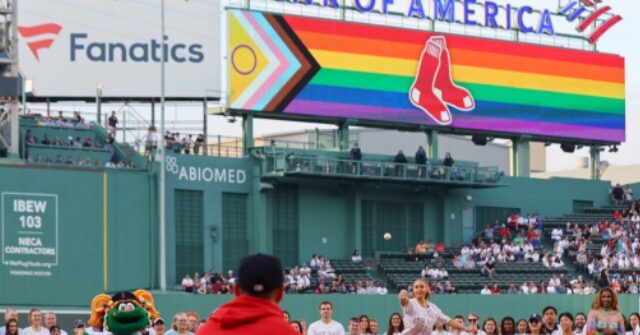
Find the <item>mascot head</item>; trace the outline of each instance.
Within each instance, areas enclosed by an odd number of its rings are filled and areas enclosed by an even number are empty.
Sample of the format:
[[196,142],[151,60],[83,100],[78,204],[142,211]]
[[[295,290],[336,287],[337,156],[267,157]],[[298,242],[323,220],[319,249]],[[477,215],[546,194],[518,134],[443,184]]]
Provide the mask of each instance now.
[[104,294],[101,294],[95,297],[92,302],[92,315],[89,324],[95,328],[101,328],[117,335],[129,335],[145,329],[150,325],[150,321],[155,319],[160,316],[153,304],[153,297],[148,291],[142,290],[138,290],[132,293],[130,292],[119,292],[110,297]]

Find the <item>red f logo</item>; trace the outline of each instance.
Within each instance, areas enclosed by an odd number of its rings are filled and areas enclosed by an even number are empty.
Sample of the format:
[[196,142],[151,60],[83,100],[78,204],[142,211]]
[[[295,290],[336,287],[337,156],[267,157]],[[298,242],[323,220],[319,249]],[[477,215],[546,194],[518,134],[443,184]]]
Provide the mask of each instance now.
[[26,43],[29,48],[37,60],[39,61],[39,50],[49,48],[53,42],[53,38],[38,38],[42,35],[50,34],[57,35],[61,30],[63,26],[53,23],[46,23],[41,25],[31,26],[18,26],[17,28],[21,37],[25,39],[30,39]]

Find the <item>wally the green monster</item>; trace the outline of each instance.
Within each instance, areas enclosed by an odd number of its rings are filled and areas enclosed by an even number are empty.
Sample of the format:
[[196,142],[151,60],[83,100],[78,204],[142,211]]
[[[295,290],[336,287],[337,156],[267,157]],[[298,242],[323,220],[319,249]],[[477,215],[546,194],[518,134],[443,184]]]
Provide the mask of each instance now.
[[130,335],[135,334],[147,328],[159,315],[153,304],[153,297],[148,291],[142,290],[138,290],[134,292],[119,292],[110,297],[105,294],[101,294],[95,297],[92,302],[92,315],[89,323],[93,328],[117,335]]

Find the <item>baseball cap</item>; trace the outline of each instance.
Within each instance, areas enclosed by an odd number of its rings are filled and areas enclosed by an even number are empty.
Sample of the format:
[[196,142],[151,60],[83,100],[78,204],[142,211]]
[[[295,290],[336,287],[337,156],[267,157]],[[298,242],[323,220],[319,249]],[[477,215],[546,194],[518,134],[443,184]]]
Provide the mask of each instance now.
[[282,265],[279,259],[270,255],[260,253],[243,258],[240,262],[238,270],[238,284],[243,291],[250,293],[264,293],[269,292],[283,285]]
[[80,319],[76,319],[78,320],[75,320],[73,324],[74,326],[74,328],[78,328],[82,327],[83,328],[85,327],[85,323],[84,320]]
[[536,321],[540,321],[542,318],[539,314],[535,313],[531,315],[529,319],[530,322],[535,320]]
[[164,325],[165,323],[163,319],[162,318],[158,318],[153,321],[153,325],[163,324]]

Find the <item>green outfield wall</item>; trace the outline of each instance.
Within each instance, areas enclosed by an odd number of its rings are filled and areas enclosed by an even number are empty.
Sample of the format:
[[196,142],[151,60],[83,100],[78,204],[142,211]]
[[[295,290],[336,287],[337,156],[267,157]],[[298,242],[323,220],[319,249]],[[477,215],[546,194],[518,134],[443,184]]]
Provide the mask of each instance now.
[[[496,219],[504,220],[512,209],[523,214],[538,213],[544,217],[560,216],[573,212],[577,202],[583,205],[598,206],[608,204],[610,186],[607,182],[571,179],[536,179],[504,177],[500,182],[500,187],[485,189],[456,188],[440,185],[417,184],[306,177],[262,178],[260,174],[260,160],[253,157],[235,159],[178,155],[169,157],[167,162],[167,209],[168,283],[178,283],[184,274],[213,269],[220,273],[234,269],[242,255],[263,251],[277,254],[288,267],[319,253],[332,258],[347,258],[356,248],[366,256],[373,257],[376,251],[402,251],[414,245],[421,238],[444,242],[448,245],[456,245],[468,241],[487,224]],[[383,241],[382,237],[385,232],[391,232],[394,238],[390,241]]]
[[145,172],[109,170],[92,171],[63,168],[40,168],[1,166],[0,171],[0,217],[2,252],[2,263],[0,267],[0,305],[32,305],[77,306],[85,305],[96,293],[155,286],[157,280],[157,231],[155,223],[157,218],[155,176]]
[[[509,294],[489,296],[463,294],[459,295],[435,295],[432,301],[437,305],[448,315],[452,317],[458,314],[466,316],[470,312],[474,312],[480,315],[481,319],[491,316],[499,320],[506,316],[512,316],[517,320],[521,318],[528,318],[534,312],[541,314],[544,307],[551,305],[556,307],[559,313],[567,311],[573,314],[580,312],[588,312],[595,296],[571,295],[513,295]],[[377,296],[359,295],[286,295],[281,304],[282,308],[290,312],[293,319],[303,319],[309,322],[319,319],[318,307],[320,302],[326,300],[331,301],[334,306],[334,319],[346,325],[349,318],[362,314],[366,314],[373,318],[379,320],[382,330],[386,330],[389,316],[394,312],[401,312],[396,295]],[[231,299],[231,295],[218,295],[200,296],[192,294],[174,293],[172,294],[156,294],[156,302],[165,319],[170,318],[177,312],[191,310],[196,311],[203,317],[209,314],[219,306]],[[625,294],[619,295],[621,311],[627,315],[632,312],[638,312],[640,295],[633,295]]]

